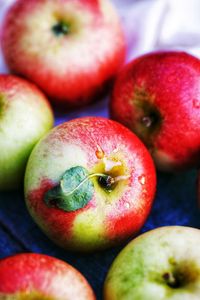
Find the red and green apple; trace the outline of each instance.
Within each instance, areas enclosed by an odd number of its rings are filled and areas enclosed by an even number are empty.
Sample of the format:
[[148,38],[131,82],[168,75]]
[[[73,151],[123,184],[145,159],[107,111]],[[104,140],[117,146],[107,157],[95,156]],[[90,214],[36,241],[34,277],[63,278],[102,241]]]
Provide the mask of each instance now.
[[23,76],[34,82],[57,104],[67,104],[71,106],[83,105],[91,101],[97,93],[99,94],[105,84],[117,73],[125,58],[125,41],[124,36],[118,15],[108,0],[28,0],[17,0],[10,9],[6,15],[2,31],[2,43],[3,51],[7,64],[12,72]]
[[112,118],[120,122],[129,128],[140,137],[149,149],[153,157],[158,168],[165,171],[174,171],[184,169],[195,166],[199,166],[200,148],[200,60],[184,52],[157,52],[144,55],[132,61],[120,72],[115,85],[112,97],[110,108]]
[[104,300],[194,300],[198,300],[200,296],[200,230],[193,228],[177,226],[163,227],[146,233],[138,237],[128,244],[121,252],[114,261],[109,271],[105,281],[104,290]]
[[98,117],[86,117],[73,120],[58,126],[48,133],[35,147],[28,161],[25,178],[25,194],[27,207],[33,218],[42,230],[56,243],[62,247],[78,251],[91,251],[103,249],[119,243],[138,232],[144,223],[150,211],[155,191],[156,179],[154,165],[147,149],[137,137],[128,129],[114,121]]
[[0,74],[0,170],[0,190],[6,190],[18,188],[23,182],[23,178],[26,165],[29,156],[34,146],[42,136],[50,130],[53,125],[53,116],[52,111],[46,98],[39,90],[37,87],[24,80],[11,75],[4,75]]
[[89,284],[80,272],[70,265],[58,259],[46,255],[30,253],[20,254],[0,260],[0,300],[65,300],[95,300],[94,294]]

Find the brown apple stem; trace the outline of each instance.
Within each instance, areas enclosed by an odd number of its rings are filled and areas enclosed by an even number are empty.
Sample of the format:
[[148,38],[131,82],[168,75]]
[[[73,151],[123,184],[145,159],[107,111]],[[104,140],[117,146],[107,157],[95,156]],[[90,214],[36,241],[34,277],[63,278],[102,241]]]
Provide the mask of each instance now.
[[148,128],[152,125],[153,121],[151,117],[149,116],[146,116],[142,117],[142,118],[141,122],[142,120],[142,124],[144,124],[144,126]]
[[100,173],[95,173],[88,176],[90,178],[98,176],[99,177],[98,180],[99,184],[104,188],[109,191],[111,191],[115,183],[119,182],[119,181],[128,179],[130,177],[128,176],[119,176],[113,177],[109,175]]

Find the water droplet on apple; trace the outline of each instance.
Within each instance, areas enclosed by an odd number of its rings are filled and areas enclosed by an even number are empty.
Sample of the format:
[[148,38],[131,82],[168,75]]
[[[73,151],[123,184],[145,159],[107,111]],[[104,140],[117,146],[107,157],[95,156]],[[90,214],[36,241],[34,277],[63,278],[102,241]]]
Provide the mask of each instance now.
[[104,156],[104,152],[100,146],[98,145],[97,144],[97,149],[95,153],[97,158],[100,159],[102,159]]
[[138,177],[138,181],[139,181],[141,185],[144,185],[146,181],[145,175],[142,175]]
[[198,99],[193,99],[193,107],[196,108],[200,108],[200,100]]
[[125,208],[129,209],[130,207],[130,205],[127,201],[125,204]]

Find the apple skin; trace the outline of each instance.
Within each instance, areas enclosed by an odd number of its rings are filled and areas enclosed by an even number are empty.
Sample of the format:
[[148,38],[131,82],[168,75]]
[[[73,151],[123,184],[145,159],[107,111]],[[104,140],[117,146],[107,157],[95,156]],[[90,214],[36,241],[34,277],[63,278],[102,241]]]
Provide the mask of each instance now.
[[110,105],[110,109],[111,117],[129,128],[139,136],[150,150],[158,169],[165,171],[175,171],[189,168],[200,164],[200,66],[200,60],[184,52],[157,52],[144,55],[130,62],[120,73],[116,81]]
[[[94,99],[97,94],[101,93],[104,86],[118,71],[124,61],[125,55],[125,40],[119,18],[111,4],[106,0],[60,0],[56,1],[52,0],[17,0],[8,12],[6,16],[2,31],[2,47],[6,62],[12,72],[19,74],[34,82],[51,98],[53,102],[60,105],[75,106],[85,105]],[[62,34],[59,30],[60,22],[67,24],[68,33]]]
[[1,151],[0,158],[0,190],[7,190],[19,188],[20,184],[22,184],[27,160],[34,146],[43,135],[52,128],[54,119],[53,118],[53,114],[50,106],[46,98],[43,94],[37,87],[22,79],[11,75],[4,75],[0,74],[0,147]]
[[200,293],[200,230],[187,227],[175,226],[158,228],[142,235],[129,243],[116,258],[111,267],[106,278],[104,288],[104,300],[168,300],[198,300]]
[[94,294],[90,286],[81,273],[73,267],[65,262],[50,256],[40,254],[28,253],[20,254],[3,259],[0,262],[0,298],[3,300],[61,300],[65,299],[72,300],[95,300]]
[[[25,176],[25,196],[28,209],[34,220],[47,235],[52,240],[61,247],[75,251],[82,251],[89,252],[104,249],[120,243],[138,232],[144,223],[150,211],[155,192],[156,178],[154,164],[147,150],[140,140],[129,130],[120,124],[111,120],[99,117],[84,117],[67,122],[55,128],[40,141],[34,149],[29,159]],[[98,183],[98,177],[91,179],[94,186],[94,192],[91,199],[86,206],[74,211],[65,211],[57,207],[48,207],[44,200],[46,194],[52,187],[56,187],[65,171],[77,166],[85,167],[91,175],[96,172],[110,175],[114,177],[125,176],[124,180],[119,180],[116,187],[109,193]],[[108,169],[109,164],[114,164],[113,168]]]

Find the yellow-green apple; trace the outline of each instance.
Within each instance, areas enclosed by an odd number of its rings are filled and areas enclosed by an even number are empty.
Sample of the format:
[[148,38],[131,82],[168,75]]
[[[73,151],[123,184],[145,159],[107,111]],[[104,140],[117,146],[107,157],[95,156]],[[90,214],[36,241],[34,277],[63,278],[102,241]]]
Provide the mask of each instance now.
[[32,149],[39,139],[49,130],[50,130],[53,124],[53,116],[52,111],[46,98],[38,89],[37,87],[24,80],[11,75],[4,75],[0,74],[0,170],[0,190],[14,189],[19,187],[20,183],[23,183],[23,179],[26,163]]
[[2,46],[6,61],[12,72],[22,75],[34,82],[57,104],[67,104],[71,106],[83,105],[91,101],[97,93],[99,93],[106,82],[114,76],[124,61],[125,53],[125,41],[118,15],[108,0],[17,0],[10,9],[6,16],[2,31]]
[[128,127],[140,137],[150,150],[158,168],[165,171],[171,171],[185,169],[194,166],[198,166],[200,163],[199,156],[200,158],[200,60],[184,52],[158,52],[144,55],[130,62],[120,73],[116,82],[111,102],[110,110],[112,118],[120,122]]
[[61,260],[46,255],[30,253],[20,254],[3,259],[0,262],[0,299],[3,300],[77,300],[95,300],[94,294],[90,286],[84,277],[75,268]]
[[25,194],[27,206],[31,215],[43,231],[54,241],[63,248],[79,251],[92,251],[102,249],[116,244],[132,236],[141,228],[149,213],[155,193],[155,169],[151,158],[147,150],[140,140],[130,131],[119,123],[101,117],[86,117],[69,121],[55,128],[40,141],[34,149],[28,162],[25,178]]
[[104,300],[184,300],[200,300],[200,230],[187,227],[176,226],[158,228],[140,236],[128,244],[117,257],[109,270],[104,287]]

